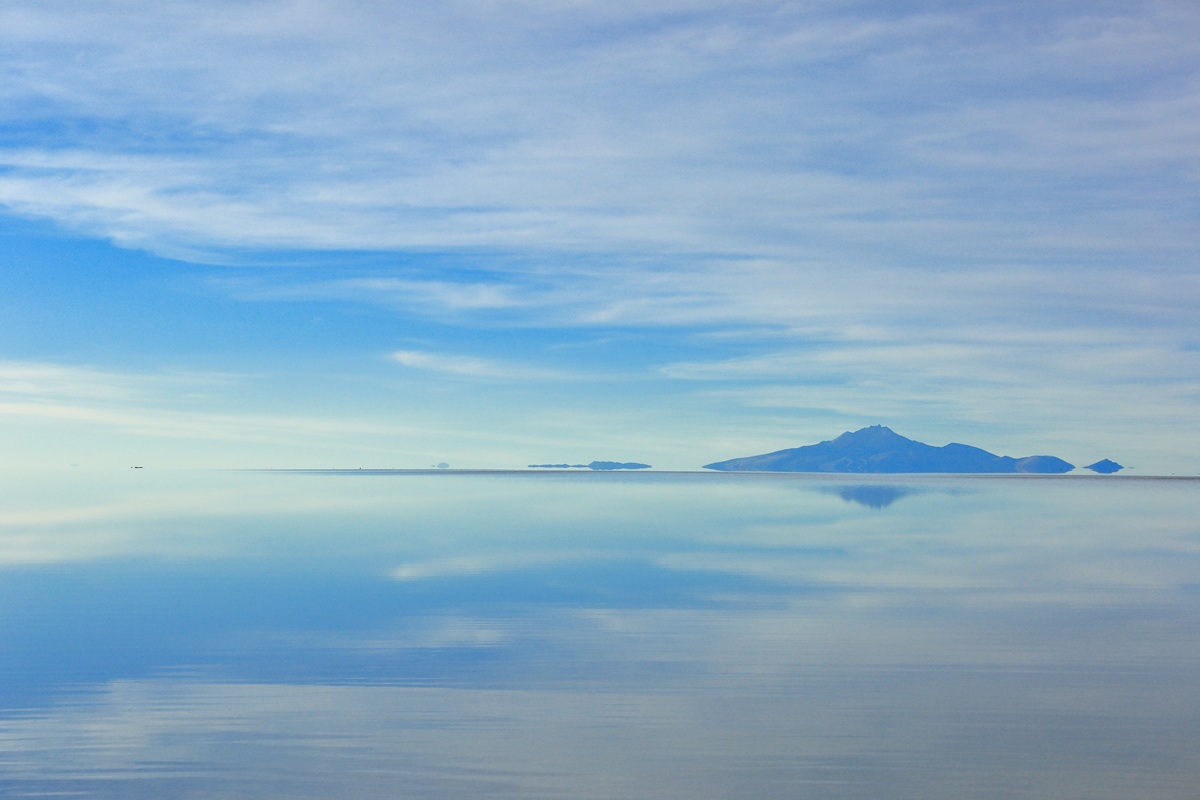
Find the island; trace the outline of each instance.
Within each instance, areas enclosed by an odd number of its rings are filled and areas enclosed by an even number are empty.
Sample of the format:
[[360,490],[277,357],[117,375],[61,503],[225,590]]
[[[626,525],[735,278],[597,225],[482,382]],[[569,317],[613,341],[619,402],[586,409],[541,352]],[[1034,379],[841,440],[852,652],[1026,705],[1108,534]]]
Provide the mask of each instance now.
[[574,469],[609,470],[626,470],[649,469],[651,465],[635,462],[592,461],[588,464],[529,464],[528,469]]
[[1085,469],[1101,474],[1112,474],[1124,468],[1123,465],[1106,458],[1086,466]]
[[977,447],[956,443],[939,447],[908,439],[881,425],[873,425],[854,432],[846,432],[832,440],[760,455],[732,459],[704,465],[705,469],[729,471],[848,473],[954,473],[997,474],[1014,473],[1060,474],[1071,471],[1075,466],[1055,456],[1041,455],[1021,457],[999,456]]

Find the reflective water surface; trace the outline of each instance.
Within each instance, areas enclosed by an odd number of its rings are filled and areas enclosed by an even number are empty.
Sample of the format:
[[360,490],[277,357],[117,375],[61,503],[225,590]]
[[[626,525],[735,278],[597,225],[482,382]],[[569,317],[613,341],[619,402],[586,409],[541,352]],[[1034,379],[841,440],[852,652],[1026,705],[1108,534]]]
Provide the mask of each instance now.
[[108,476],[7,477],[0,505],[0,797],[193,798],[1184,798],[1195,800],[1200,770],[1200,481],[1119,477],[865,478],[725,474],[159,473],[148,470]]

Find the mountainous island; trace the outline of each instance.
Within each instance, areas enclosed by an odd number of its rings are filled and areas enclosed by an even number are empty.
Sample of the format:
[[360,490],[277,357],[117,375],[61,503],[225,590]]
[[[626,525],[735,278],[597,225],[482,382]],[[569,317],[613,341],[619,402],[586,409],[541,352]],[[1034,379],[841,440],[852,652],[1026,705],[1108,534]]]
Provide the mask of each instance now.
[[594,461],[587,464],[530,464],[527,468],[534,469],[580,469],[603,470],[648,469],[651,465],[633,462]]
[[1017,458],[996,455],[980,448],[957,443],[936,447],[906,438],[881,425],[875,425],[852,432],[847,432],[830,441],[753,456],[732,459],[705,465],[705,469],[729,471],[852,473],[1021,473],[1058,474],[1071,471],[1075,466],[1054,456],[1038,455]]

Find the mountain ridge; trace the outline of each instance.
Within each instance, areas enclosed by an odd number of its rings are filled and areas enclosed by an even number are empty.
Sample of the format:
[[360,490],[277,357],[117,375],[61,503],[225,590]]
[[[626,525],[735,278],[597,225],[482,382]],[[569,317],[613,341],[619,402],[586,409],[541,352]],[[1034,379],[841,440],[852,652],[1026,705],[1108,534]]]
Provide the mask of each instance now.
[[1043,474],[1059,474],[1071,471],[1075,466],[1054,456],[1038,455],[1021,457],[999,456],[977,447],[954,442],[938,447],[906,438],[881,425],[874,425],[852,432],[845,432],[834,439],[815,444],[707,464],[703,468],[724,471],[866,473]]

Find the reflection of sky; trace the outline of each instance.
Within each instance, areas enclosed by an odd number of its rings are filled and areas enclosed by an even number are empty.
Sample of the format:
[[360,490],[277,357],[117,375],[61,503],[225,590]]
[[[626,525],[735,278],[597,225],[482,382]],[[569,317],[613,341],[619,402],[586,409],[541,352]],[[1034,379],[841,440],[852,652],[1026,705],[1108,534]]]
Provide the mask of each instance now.
[[844,500],[839,480],[734,476],[345,476],[210,474],[124,478],[103,486],[86,482],[0,509],[0,705],[0,797],[44,790],[127,797],[154,784],[199,796],[258,797],[310,787],[323,797],[448,796],[470,793],[586,797],[794,796],[798,780],[831,796],[959,797],[968,785],[1017,796],[1128,797],[1134,773],[1173,798],[1200,775],[1180,745],[1200,729],[1198,583],[1200,549],[1195,482],[1067,479],[914,479],[887,483],[904,501],[870,509]]

